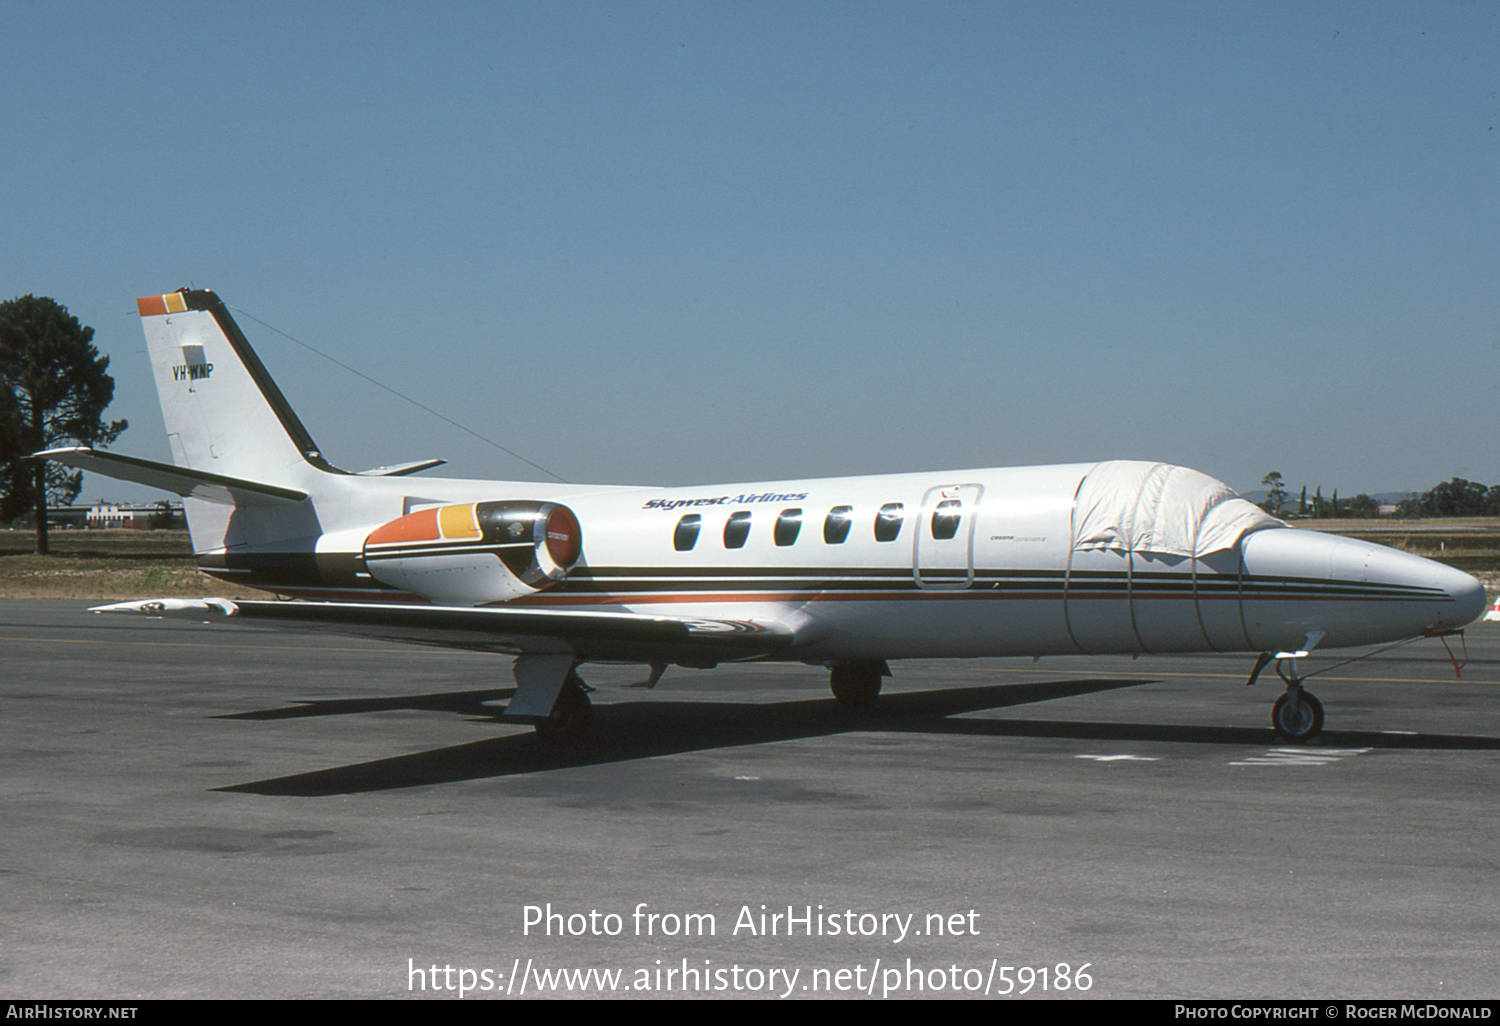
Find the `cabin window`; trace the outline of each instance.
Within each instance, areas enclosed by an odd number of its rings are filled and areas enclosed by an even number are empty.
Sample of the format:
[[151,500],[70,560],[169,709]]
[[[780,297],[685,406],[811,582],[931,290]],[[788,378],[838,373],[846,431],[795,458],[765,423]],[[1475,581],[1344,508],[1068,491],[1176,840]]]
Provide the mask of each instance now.
[[687,514],[680,519],[674,532],[674,548],[678,551],[689,551],[694,548],[700,531],[702,517],[698,514]]
[[737,549],[744,546],[750,530],[751,511],[740,511],[732,514],[726,524],[724,532],[724,543],[726,548]]
[[840,505],[832,508],[826,517],[823,532],[825,543],[830,544],[841,544],[846,541],[852,524],[852,507],[847,505]]
[[904,517],[902,503],[889,503],[881,506],[876,518],[874,529],[875,540],[879,542],[888,542],[896,540],[900,532]]
[[959,529],[961,518],[961,500],[950,499],[941,501],[934,510],[931,523],[931,529],[932,537],[936,540],[949,540],[955,537]]
[[773,535],[775,545],[784,547],[794,544],[798,536],[802,522],[803,511],[799,508],[782,510],[775,524]]

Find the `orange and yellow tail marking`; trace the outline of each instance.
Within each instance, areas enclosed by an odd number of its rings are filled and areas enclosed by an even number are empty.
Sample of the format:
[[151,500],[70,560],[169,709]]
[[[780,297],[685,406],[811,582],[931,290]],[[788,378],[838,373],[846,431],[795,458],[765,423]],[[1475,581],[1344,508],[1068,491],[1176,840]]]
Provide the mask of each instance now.
[[164,315],[170,313],[182,313],[187,309],[184,297],[179,293],[171,293],[165,295],[144,297],[138,298],[138,309],[141,317]]

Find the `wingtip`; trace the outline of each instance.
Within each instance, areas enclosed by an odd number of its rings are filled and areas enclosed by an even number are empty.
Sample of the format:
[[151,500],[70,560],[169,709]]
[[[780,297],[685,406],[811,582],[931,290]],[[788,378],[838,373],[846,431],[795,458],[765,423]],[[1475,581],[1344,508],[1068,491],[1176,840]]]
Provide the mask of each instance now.
[[234,616],[239,610],[231,600],[221,598],[193,599],[161,598],[119,602],[90,608],[88,611],[95,613],[123,613],[150,616],[177,616],[195,618],[205,616]]

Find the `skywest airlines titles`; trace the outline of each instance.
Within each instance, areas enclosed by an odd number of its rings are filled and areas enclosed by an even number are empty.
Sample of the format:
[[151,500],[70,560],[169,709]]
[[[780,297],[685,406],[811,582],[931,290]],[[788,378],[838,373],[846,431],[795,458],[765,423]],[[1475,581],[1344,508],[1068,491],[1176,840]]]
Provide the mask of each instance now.
[[725,505],[741,505],[765,502],[786,502],[807,500],[809,493],[768,493],[758,494],[746,494],[693,499],[655,499],[647,501],[641,508],[669,510],[687,507]]

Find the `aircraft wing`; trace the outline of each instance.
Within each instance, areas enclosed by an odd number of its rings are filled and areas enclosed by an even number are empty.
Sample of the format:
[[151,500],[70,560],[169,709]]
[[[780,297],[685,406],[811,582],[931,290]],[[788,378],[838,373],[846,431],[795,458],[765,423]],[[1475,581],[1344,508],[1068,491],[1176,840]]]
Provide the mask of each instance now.
[[519,654],[571,652],[579,657],[608,660],[682,662],[692,665],[757,658],[789,647],[798,639],[793,625],[773,619],[720,619],[656,616],[628,613],[488,607],[458,607],[406,604],[211,599],[161,599],[117,603],[93,608],[94,612],[124,613],[208,622],[234,621],[305,630],[314,629],[394,641]]

